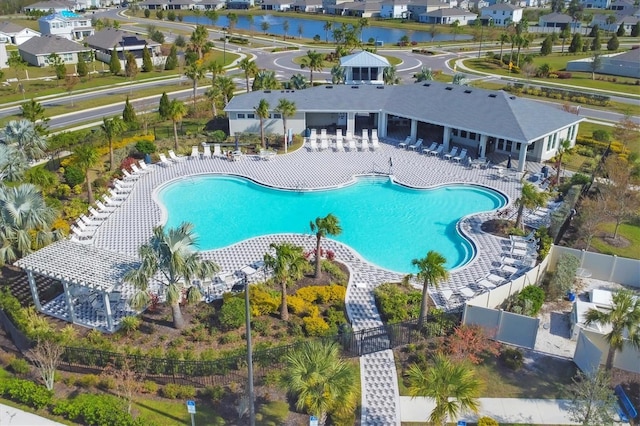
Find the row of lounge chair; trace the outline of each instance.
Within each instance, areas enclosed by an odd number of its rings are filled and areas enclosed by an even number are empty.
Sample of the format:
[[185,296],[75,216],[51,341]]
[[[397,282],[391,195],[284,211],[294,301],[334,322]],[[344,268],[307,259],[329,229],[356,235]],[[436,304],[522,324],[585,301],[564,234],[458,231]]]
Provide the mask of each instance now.
[[419,152],[421,152],[426,155],[434,156],[460,163],[467,159],[467,148],[462,148],[458,153],[458,147],[454,146],[448,154],[444,150],[444,145],[433,141],[430,146],[423,148],[424,143],[423,139],[417,139],[415,143],[412,143],[412,139],[409,135],[405,140],[405,141],[398,144],[398,147]]
[[347,150],[350,151],[362,151],[377,150],[380,146],[377,131],[377,129],[372,129],[370,138],[368,129],[363,129],[360,137],[357,142],[351,132],[347,131],[344,137],[341,129],[337,129],[335,138],[330,138],[327,134],[326,129],[322,129],[319,138],[315,129],[312,129],[308,140],[310,151],[326,150],[331,147],[338,152]]

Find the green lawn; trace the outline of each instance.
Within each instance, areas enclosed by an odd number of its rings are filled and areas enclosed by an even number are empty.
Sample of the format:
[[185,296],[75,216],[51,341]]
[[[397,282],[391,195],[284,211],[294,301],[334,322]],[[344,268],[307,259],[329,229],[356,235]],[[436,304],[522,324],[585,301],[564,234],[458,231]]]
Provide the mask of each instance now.
[[[148,400],[137,400],[134,405],[134,409],[138,411],[139,418],[143,419],[145,425],[170,426],[182,426],[191,424],[191,417],[187,412],[186,403],[183,401],[163,401],[146,399]],[[205,425],[216,426],[225,424],[224,419],[218,415],[209,404],[197,402],[196,407],[195,423],[198,425]]]
[[619,226],[618,235],[628,241],[628,244],[624,247],[616,247],[611,245],[600,237],[604,236],[611,237],[614,231],[615,225],[613,222],[609,222],[600,226],[599,229],[602,233],[592,240],[591,245],[594,249],[597,249],[600,253],[635,259],[640,259],[640,252],[638,248],[640,247],[640,223],[631,224],[629,223],[624,223]]

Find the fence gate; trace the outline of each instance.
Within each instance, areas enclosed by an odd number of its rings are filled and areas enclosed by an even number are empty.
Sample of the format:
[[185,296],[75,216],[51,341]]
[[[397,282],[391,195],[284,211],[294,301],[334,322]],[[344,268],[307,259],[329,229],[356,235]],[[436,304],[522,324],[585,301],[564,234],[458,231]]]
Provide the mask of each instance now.
[[391,349],[391,343],[388,335],[384,327],[370,330],[364,330],[360,332],[357,340],[358,342],[358,352],[360,356],[385,350]]

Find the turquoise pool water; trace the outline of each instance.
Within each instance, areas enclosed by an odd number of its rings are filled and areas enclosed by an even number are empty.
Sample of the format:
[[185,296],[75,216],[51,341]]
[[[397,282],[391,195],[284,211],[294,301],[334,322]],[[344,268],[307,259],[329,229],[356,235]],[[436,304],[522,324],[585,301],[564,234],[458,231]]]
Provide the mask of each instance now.
[[456,225],[460,218],[468,214],[500,208],[506,204],[506,199],[496,191],[475,186],[452,185],[430,190],[413,189],[392,183],[389,179],[376,177],[360,178],[355,184],[337,189],[306,192],[285,191],[262,186],[243,178],[209,175],[174,181],[159,191],[158,198],[165,208],[167,215],[167,226],[174,227],[185,221],[193,223],[199,238],[198,243],[200,250],[218,249],[257,236],[279,233],[310,233],[309,222],[317,217],[332,213],[338,217],[343,231],[336,239],[348,245],[369,261],[384,268],[403,273],[415,272],[411,264],[411,259],[424,257],[429,250],[435,250],[446,256],[448,269],[452,269],[463,265],[473,257],[474,251],[472,244],[457,233]]

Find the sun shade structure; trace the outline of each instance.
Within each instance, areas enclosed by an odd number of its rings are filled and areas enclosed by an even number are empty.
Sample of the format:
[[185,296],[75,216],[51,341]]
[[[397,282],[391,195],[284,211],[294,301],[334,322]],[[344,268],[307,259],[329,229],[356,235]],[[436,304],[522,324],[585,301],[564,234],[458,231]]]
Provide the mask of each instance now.
[[[17,261],[15,265],[25,270],[35,305],[40,312],[77,324],[112,332],[121,318],[135,312],[126,306],[127,295],[132,294],[133,289],[123,284],[122,278],[126,272],[139,266],[139,260],[132,256],[102,249],[68,240],[60,240]],[[41,305],[35,279],[35,275],[54,279],[63,285],[63,293],[45,305]]]

